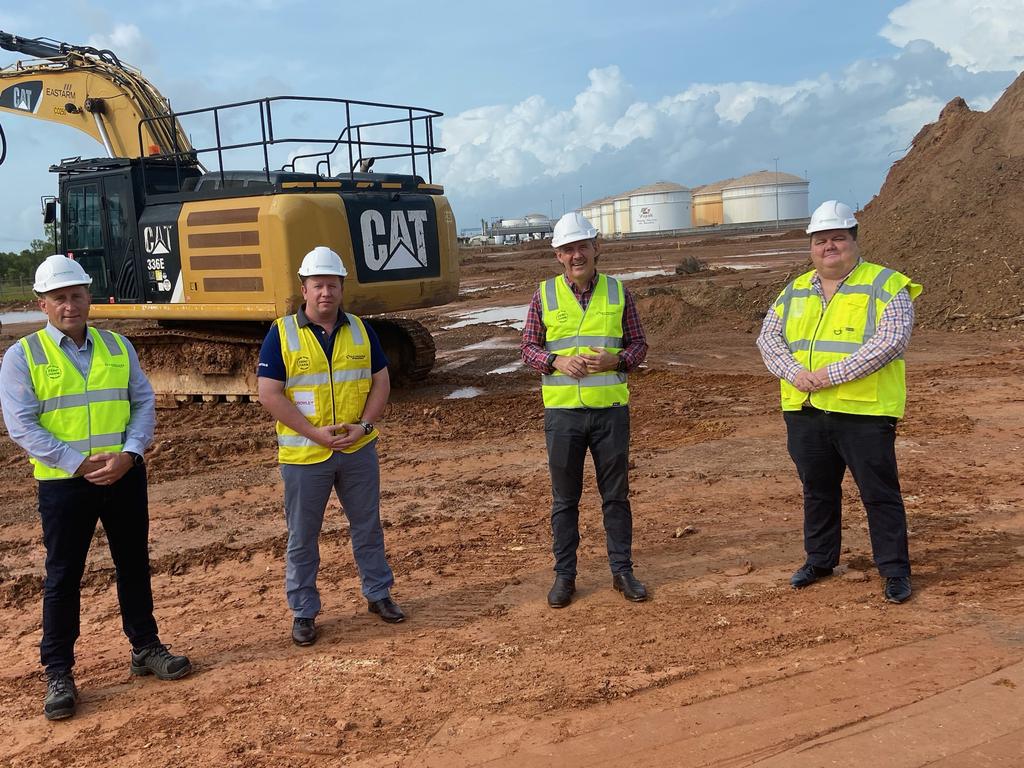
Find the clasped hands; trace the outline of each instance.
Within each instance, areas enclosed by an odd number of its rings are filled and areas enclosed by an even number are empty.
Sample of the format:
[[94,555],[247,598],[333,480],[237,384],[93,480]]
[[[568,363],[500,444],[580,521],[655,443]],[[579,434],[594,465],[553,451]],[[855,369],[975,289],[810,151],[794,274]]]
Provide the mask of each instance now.
[[814,371],[801,370],[795,377],[792,383],[794,387],[803,392],[812,392],[827,388],[832,386],[826,367],[822,367]]
[[317,437],[314,439],[317,443],[334,451],[340,451],[352,446],[360,439],[366,435],[366,431],[361,424],[344,423],[340,424],[328,425],[316,428]]
[[591,347],[592,354],[580,354],[569,356],[556,356],[553,365],[555,369],[575,379],[581,379],[591,374],[615,370],[618,366],[620,358],[617,354],[612,353],[601,347]]
[[134,458],[127,452],[110,452],[94,454],[86,457],[79,466],[75,474],[83,477],[91,483],[98,485],[111,485],[122,477],[134,464]]

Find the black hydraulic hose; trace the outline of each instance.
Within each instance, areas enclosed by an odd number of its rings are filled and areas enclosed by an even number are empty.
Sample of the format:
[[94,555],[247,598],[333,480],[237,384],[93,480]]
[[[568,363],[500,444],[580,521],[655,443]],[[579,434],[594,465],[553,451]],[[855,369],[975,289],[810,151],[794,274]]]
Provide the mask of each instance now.
[[7,151],[7,145],[5,135],[1,124],[0,127],[0,166],[4,163],[6,157]]

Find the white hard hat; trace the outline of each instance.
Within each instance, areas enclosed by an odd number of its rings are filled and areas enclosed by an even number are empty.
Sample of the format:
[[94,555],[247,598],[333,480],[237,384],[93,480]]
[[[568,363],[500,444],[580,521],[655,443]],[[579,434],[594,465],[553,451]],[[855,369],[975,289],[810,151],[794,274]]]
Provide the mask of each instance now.
[[562,216],[553,228],[552,247],[557,248],[567,244],[584,240],[590,240],[596,238],[599,233],[587,218],[577,211],[573,211]]
[[808,235],[822,231],[841,229],[850,229],[858,225],[852,209],[844,203],[834,200],[830,200],[821,204],[813,213],[806,231]]
[[77,261],[60,254],[56,254],[48,257],[39,265],[36,271],[33,289],[37,294],[41,294],[64,287],[79,285],[88,285],[92,284],[92,279]]
[[347,271],[339,255],[331,249],[325,246],[317,246],[305,255],[298,271],[299,277],[308,277],[318,275],[335,275],[343,278],[347,276]]

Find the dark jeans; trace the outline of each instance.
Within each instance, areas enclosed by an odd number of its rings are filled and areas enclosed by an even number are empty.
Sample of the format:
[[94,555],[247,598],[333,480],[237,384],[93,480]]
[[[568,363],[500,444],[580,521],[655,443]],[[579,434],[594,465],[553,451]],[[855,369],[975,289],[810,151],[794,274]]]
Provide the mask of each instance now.
[[891,417],[854,415],[804,408],[799,411],[783,412],[788,434],[788,448],[803,484],[804,506],[804,544],[808,563],[822,567],[833,567],[838,564],[841,550],[841,523],[842,481],[848,467],[856,483],[866,511],[875,565],[883,577],[910,575],[906,515],[900,489],[894,446],[896,419]]
[[102,521],[114,565],[123,629],[135,649],[158,642],[157,626],[154,618],[148,555],[148,503],[145,467],[139,466],[131,469],[112,486],[97,486],[82,478],[39,481],[39,506],[46,557],[46,572],[43,595],[43,633],[40,648],[41,662],[49,673],[70,671],[75,662],[74,645],[80,633],[80,589],[88,551],[98,520]]
[[553,498],[551,520],[556,574],[575,578],[577,563],[579,503],[582,494],[584,462],[588,447],[594,462],[598,486],[602,499],[602,509],[609,563],[613,574],[631,571],[632,517],[628,494],[629,407],[622,406],[602,409],[545,409],[545,431]]

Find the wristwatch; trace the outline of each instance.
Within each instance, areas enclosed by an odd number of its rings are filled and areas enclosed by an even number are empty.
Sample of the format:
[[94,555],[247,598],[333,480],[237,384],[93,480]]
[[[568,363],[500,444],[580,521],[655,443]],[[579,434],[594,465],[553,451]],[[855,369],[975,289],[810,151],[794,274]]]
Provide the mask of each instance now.
[[625,373],[627,369],[627,364],[624,356],[622,353],[618,353],[618,363],[615,370],[619,372]]
[[366,435],[368,435],[373,431],[374,427],[373,423],[367,422],[359,422],[360,426],[362,426]]
[[142,455],[136,452],[126,451],[127,454],[132,458],[134,466],[139,466],[144,463],[144,459]]

